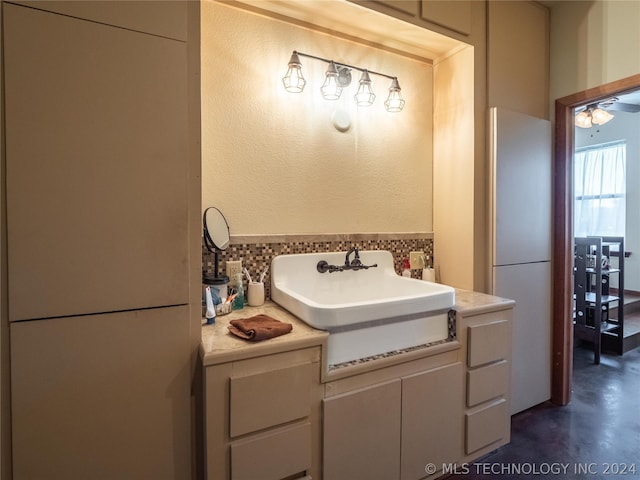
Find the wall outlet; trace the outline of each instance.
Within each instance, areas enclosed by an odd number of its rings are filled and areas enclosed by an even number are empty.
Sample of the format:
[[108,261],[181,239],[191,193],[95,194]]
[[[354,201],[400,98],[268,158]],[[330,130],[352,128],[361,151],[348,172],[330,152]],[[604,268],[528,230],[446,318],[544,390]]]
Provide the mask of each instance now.
[[242,266],[242,260],[236,261],[226,261],[226,274],[229,278],[230,285],[236,285],[237,274],[242,274],[243,267]]
[[409,260],[410,262],[410,268],[413,269],[421,269],[425,268],[424,261],[424,255],[425,255],[423,251],[418,251],[414,252],[410,252]]

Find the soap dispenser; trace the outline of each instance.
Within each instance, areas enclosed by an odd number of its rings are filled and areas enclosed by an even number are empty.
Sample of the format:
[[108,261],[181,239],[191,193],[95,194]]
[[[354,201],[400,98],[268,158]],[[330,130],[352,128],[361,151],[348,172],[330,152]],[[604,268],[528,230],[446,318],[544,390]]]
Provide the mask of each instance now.
[[233,310],[241,310],[244,306],[244,291],[242,275],[241,273],[238,273],[236,277],[236,282],[237,294],[233,301]]
[[430,260],[430,256],[426,256],[426,260],[424,262],[424,267],[422,271],[422,279],[430,282],[435,283],[435,271]]
[[405,277],[411,277],[411,269],[410,262],[409,258],[405,258],[403,261],[402,272],[402,276]]

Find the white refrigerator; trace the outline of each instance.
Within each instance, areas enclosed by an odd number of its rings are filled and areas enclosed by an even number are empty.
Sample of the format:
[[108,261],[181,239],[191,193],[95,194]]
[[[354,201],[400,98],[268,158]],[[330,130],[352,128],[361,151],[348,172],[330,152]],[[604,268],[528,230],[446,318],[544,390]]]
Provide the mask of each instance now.
[[551,260],[551,203],[552,199],[551,130],[549,121],[501,108],[490,108],[490,117],[491,245],[491,288],[494,295],[514,299],[516,303],[514,314],[512,333],[511,413],[516,414],[551,398],[551,285],[552,281]]

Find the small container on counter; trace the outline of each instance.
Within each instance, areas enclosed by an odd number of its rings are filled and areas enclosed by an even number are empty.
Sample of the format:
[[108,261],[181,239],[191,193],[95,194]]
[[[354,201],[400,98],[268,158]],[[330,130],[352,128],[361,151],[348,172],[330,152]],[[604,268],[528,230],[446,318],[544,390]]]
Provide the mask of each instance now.
[[265,296],[265,290],[263,282],[250,282],[248,286],[248,304],[251,306],[260,306],[264,304]]
[[206,317],[206,288],[210,286],[212,299],[217,314],[219,314],[218,305],[224,304],[228,296],[228,288],[229,278],[226,276],[222,276],[216,277],[212,275],[203,274],[202,287],[202,316]]

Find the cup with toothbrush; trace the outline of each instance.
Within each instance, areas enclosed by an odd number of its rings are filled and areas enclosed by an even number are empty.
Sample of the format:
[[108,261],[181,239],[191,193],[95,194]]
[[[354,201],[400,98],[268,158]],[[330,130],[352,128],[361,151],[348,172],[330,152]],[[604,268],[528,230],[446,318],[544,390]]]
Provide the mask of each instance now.
[[257,281],[253,281],[249,273],[245,267],[245,275],[248,280],[248,304],[251,306],[260,306],[264,304],[265,299],[265,295],[264,278],[268,271],[268,266],[259,276]]

